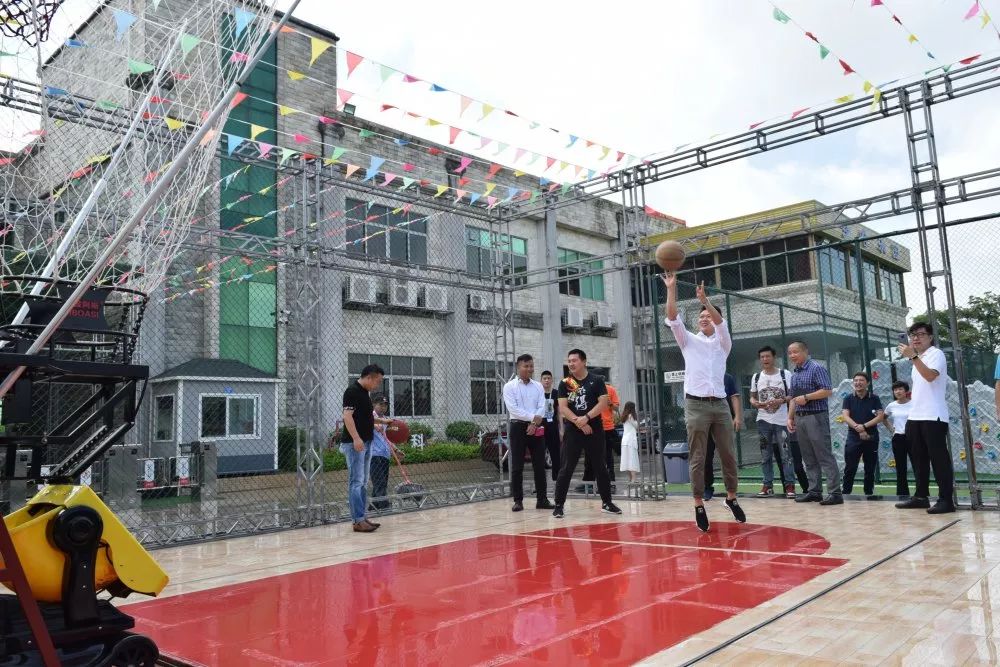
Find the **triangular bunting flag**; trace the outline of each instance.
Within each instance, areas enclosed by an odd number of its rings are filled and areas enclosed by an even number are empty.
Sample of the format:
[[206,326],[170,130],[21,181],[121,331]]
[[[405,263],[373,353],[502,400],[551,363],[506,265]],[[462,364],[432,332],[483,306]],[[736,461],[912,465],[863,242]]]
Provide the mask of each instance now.
[[546,165],[545,169],[547,170],[551,168],[555,163],[556,162],[555,158],[550,157],[546,157]]
[[402,177],[403,185],[398,189],[403,190],[407,188],[415,182],[415,179],[408,177]]
[[445,192],[449,189],[447,185],[437,185],[436,187],[437,191],[433,198],[435,198],[439,197]]
[[431,85],[431,89],[429,89],[433,92],[447,92],[447,89],[437,84],[432,83]]
[[479,193],[473,192],[469,194],[469,202],[467,202],[471,205],[475,203],[481,196]]
[[251,140],[255,140],[259,135],[267,130],[267,128],[261,125],[251,124],[250,127],[250,136]]
[[460,116],[465,112],[473,100],[469,97],[464,95],[460,95]]
[[578,136],[570,135],[570,141],[567,145],[566,148],[572,147],[576,142],[578,140]]
[[502,167],[501,165],[493,163],[490,167],[487,174],[486,179],[491,181],[501,169]]
[[153,65],[133,59],[128,59],[128,66],[130,74],[138,75],[152,71],[155,67]]
[[786,24],[790,21],[790,17],[782,11],[776,7],[774,7],[773,12],[773,18],[778,21],[782,23]]
[[279,166],[285,164],[289,158],[296,154],[293,149],[283,147],[281,150],[281,157],[279,161]]
[[806,108],[802,108],[797,110],[793,112],[792,113],[790,119],[794,119],[809,109],[808,107]]
[[408,74],[404,74],[403,78],[403,82],[406,83],[413,83],[420,82],[421,80],[413,76]]
[[243,143],[245,139],[241,137],[231,134],[227,134],[227,155],[231,156],[236,149]]
[[495,189],[496,185],[495,183],[487,183],[484,192],[484,196],[488,195]]
[[507,144],[502,142],[498,142],[497,150],[495,151],[494,155],[498,155],[504,152],[510,146]]
[[343,156],[347,149],[340,147],[335,147],[330,157],[325,160],[323,164],[330,165],[336,163]]
[[305,74],[301,72],[289,70],[287,74],[290,79],[294,81],[298,81],[305,78]]
[[853,94],[849,94],[841,97],[836,98],[834,101],[839,104],[850,102],[853,98]]
[[526,172],[518,170],[513,171],[515,178],[518,178],[524,175],[525,175]]
[[240,37],[250,23],[256,16],[255,14],[238,7],[234,9],[235,29],[235,34],[237,38]]
[[196,47],[201,43],[201,39],[196,36],[185,33],[181,35],[180,44],[182,53],[185,57]]
[[460,159],[460,163],[459,167],[453,170],[453,173],[460,174],[464,172],[468,167],[472,163],[473,159],[469,157],[463,157]]
[[472,180],[466,177],[463,177],[459,179],[458,183],[458,187],[463,187],[467,185]]
[[967,12],[964,17],[964,21],[972,18],[978,14],[980,10],[979,0],[975,0],[971,8]]
[[346,164],[345,178],[350,178],[350,176],[360,169],[360,166],[351,164]]
[[830,51],[828,48],[821,44],[819,45],[820,59],[824,59],[829,55]]
[[360,129],[358,135],[360,139],[364,139],[370,137],[375,136],[375,132],[371,130],[365,129]]
[[340,107],[343,108],[347,104],[348,104],[354,93],[343,89],[338,88],[337,93],[338,98]]
[[348,77],[350,77],[353,72],[360,63],[364,60],[363,56],[353,53],[349,51],[346,51],[347,68],[348,72]]
[[874,86],[870,83],[872,82],[866,80],[863,84],[863,91],[866,93],[870,92]]
[[483,102],[482,107],[483,113],[480,119],[481,120],[485,119],[491,112],[495,110],[494,106],[484,103]]
[[236,107],[244,101],[248,96],[248,94],[241,92],[237,92],[234,97],[230,104],[231,109]]
[[270,152],[274,147],[273,145],[266,143],[262,142],[258,142],[259,154],[260,159],[266,159]]
[[456,203],[460,201],[467,193],[465,190],[456,190],[456,196],[454,200]]
[[520,160],[526,153],[527,152],[525,149],[521,148],[517,148],[515,152],[514,162],[515,161],[516,162]]
[[449,126],[449,144],[454,144],[461,131],[459,128]]
[[416,166],[411,163],[404,163],[402,167],[404,171],[408,172],[412,172],[415,168],[415,167]]
[[960,60],[959,63],[963,65],[968,65],[972,63],[981,57],[981,54],[976,54],[978,55],[968,57]]
[[908,43],[913,43],[918,41],[918,39],[915,34],[909,34],[908,39]]
[[279,105],[278,109],[281,116],[285,116],[290,115],[297,112],[297,110],[285,105]]
[[379,64],[380,76],[381,81],[383,84],[397,71],[389,66],[383,64]]
[[872,112],[878,108],[880,101],[882,97],[882,91],[876,88],[874,91],[872,104],[871,106]]
[[180,120],[165,116],[164,120],[168,128],[172,131],[177,130],[185,126],[184,122]]
[[372,156],[370,164],[367,170],[366,175],[363,181],[371,180],[378,172],[383,163],[387,160],[377,156]]
[[854,73],[856,73],[850,65],[840,58],[838,61],[842,68],[843,68],[844,72],[843,72],[845,76]]
[[311,37],[311,57],[309,63],[311,67],[319,57],[328,49],[333,45],[331,43],[321,40],[316,37]]
[[385,175],[385,180],[382,182],[381,186],[387,186],[395,180],[397,176],[396,174],[386,172]]
[[308,137],[299,133],[293,135],[293,140],[297,143],[304,143],[309,141]]
[[113,16],[116,27],[116,32],[115,37],[116,41],[120,41],[128,30],[137,21],[137,16],[125,11],[118,9],[113,9]]

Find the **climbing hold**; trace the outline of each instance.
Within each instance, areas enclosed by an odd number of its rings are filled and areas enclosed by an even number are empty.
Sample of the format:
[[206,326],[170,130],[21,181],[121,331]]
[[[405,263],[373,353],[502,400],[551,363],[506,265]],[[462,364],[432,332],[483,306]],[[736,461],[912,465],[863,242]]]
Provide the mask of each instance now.
[[896,466],[896,462],[894,458],[890,458],[887,463],[887,465],[891,468],[895,468]]

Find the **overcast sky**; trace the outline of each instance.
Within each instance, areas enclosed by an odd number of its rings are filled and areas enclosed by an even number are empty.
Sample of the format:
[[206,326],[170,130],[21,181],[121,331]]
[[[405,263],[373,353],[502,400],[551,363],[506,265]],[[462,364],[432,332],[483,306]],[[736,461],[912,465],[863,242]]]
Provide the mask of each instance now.
[[[838,56],[874,84],[919,74],[933,66],[978,54],[1000,56],[1000,39],[991,24],[982,29],[979,16],[963,21],[974,0],[885,0],[885,7],[871,7],[871,0],[785,0],[775,3],[804,29],[812,32],[833,52],[825,60],[799,27],[774,20],[774,6],[763,0],[716,0],[712,2],[543,2],[463,3],[439,0],[335,3],[324,0],[303,0],[295,15],[337,33],[343,47],[459,93],[517,112],[520,116],[640,156],[671,150],[676,146],[747,128],[748,124],[823,104],[848,93],[862,96],[862,78],[843,75]],[[664,182],[649,191],[649,203],[694,225],[808,199],[832,203],[906,187],[910,183],[902,121],[897,117],[852,131]],[[935,108],[942,175],[946,177],[995,166],[1000,150],[999,95],[994,90]],[[340,85],[368,98],[402,104],[446,121],[449,111],[465,127],[547,155],[560,150],[536,131],[511,130],[496,113],[477,127],[477,104],[458,119],[455,95],[430,93],[394,80],[382,86],[375,69],[363,66],[349,79],[340,52]],[[956,269],[960,298],[983,290],[982,275],[969,267],[996,264],[982,240],[967,231],[954,248],[968,254]],[[408,130],[439,131],[426,136],[446,142],[444,128],[420,128],[398,113],[386,112],[374,119]],[[582,164],[594,160],[581,144],[558,156]],[[988,204],[967,206],[953,216],[997,210]],[[981,0],[981,11],[994,10],[1000,20],[1000,0]],[[1000,268],[995,268],[985,289],[1000,289]],[[910,279],[910,304],[918,300],[919,281]],[[905,23],[906,31],[891,20],[892,11]],[[69,8],[94,1],[68,0]],[[907,41],[909,32],[920,38],[917,44]],[[903,219],[893,226],[913,224]]]

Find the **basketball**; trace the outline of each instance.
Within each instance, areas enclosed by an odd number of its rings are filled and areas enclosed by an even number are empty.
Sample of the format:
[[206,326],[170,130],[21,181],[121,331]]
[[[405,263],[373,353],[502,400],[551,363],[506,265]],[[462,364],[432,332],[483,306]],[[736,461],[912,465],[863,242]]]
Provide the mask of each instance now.
[[408,442],[410,434],[408,426],[405,422],[398,420],[393,420],[393,422],[386,427],[386,436],[388,440],[394,444],[401,444]]
[[675,271],[680,268],[685,259],[685,252],[681,244],[676,241],[668,240],[659,244],[656,249],[655,254],[656,263],[666,271]]

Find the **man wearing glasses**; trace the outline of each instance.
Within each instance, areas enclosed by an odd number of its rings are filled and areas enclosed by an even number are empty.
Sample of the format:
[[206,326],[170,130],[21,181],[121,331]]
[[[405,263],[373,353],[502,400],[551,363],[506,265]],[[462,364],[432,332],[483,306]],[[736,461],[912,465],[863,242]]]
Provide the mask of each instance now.
[[[907,501],[895,505],[900,509],[927,508],[928,514],[955,513],[954,496],[954,474],[951,454],[948,448],[949,411],[945,396],[948,379],[945,354],[933,344],[933,329],[930,323],[918,322],[908,327],[909,345],[900,344],[898,348],[901,356],[912,361],[913,369],[911,376],[911,411],[906,424],[906,437],[910,444],[916,482],[916,493]],[[932,466],[939,490],[939,498],[932,508],[929,503],[929,479]]]

